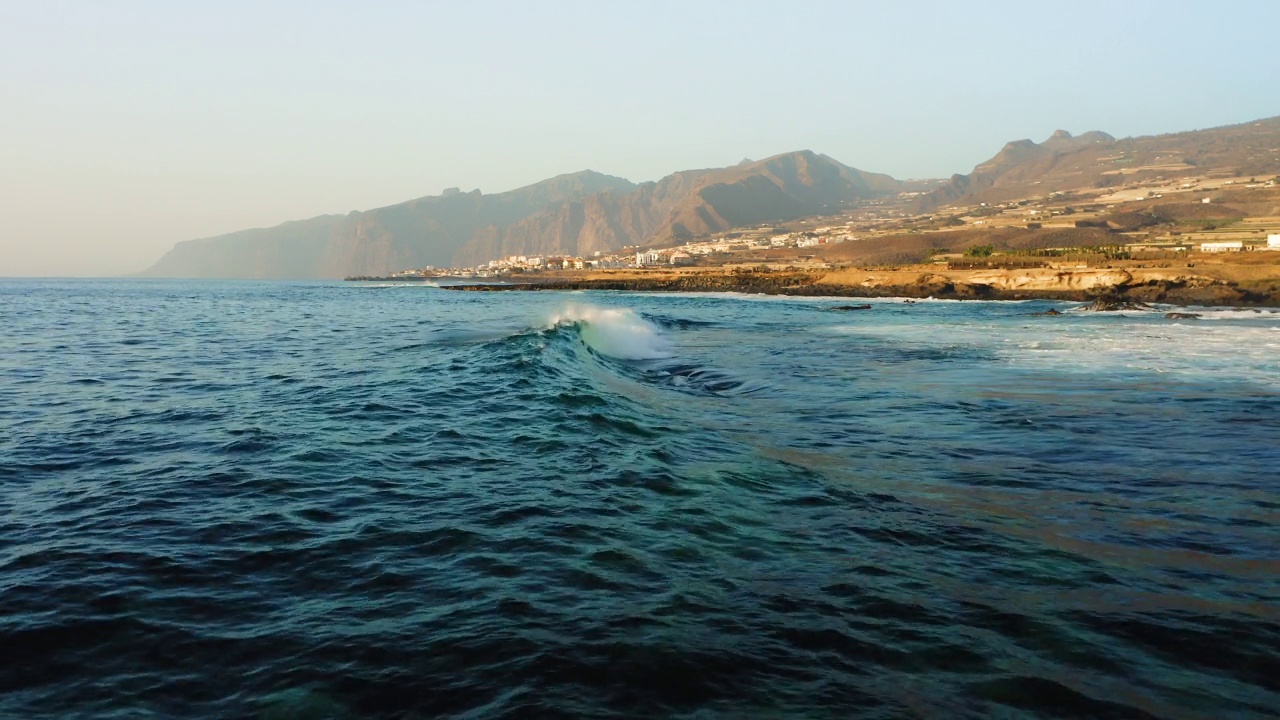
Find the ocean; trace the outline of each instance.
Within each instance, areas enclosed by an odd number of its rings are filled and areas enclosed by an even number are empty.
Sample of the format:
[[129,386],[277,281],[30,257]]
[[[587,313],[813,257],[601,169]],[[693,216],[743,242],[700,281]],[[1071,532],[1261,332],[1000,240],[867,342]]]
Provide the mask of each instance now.
[[606,292],[453,292],[422,284],[92,280],[1,280],[0,309],[0,716],[16,718],[1024,718],[1265,718],[1280,709],[1280,311],[1205,309],[1200,319],[1170,320],[1155,312],[1081,313],[1070,303],[867,300],[870,310],[836,311],[850,299]]

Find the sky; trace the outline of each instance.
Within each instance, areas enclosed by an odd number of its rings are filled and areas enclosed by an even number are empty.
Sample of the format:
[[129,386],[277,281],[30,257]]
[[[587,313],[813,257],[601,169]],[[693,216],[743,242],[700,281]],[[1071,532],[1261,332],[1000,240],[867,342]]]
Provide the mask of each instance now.
[[849,165],[906,179],[968,172],[1010,140],[1097,129],[1119,137],[1206,128],[1280,115],[1280,53],[1275,42],[1280,2],[810,2],[795,0],[712,2],[376,2],[166,2],[0,0],[0,276],[108,276],[141,271],[178,241],[327,214],[370,209],[458,187],[496,193],[587,168],[640,182],[688,168],[721,166],[803,148],[825,153]]

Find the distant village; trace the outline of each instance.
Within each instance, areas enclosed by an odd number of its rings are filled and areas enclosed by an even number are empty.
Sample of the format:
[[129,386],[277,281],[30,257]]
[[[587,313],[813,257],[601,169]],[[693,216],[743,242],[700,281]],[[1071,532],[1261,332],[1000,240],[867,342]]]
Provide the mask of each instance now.
[[564,270],[579,270],[690,266],[698,264],[716,264],[733,254],[761,250],[788,248],[805,249],[857,239],[843,227],[827,226],[804,231],[776,232],[766,227],[754,230],[731,232],[710,240],[692,241],[676,247],[647,249],[636,247],[625,248],[615,253],[596,252],[590,257],[554,255],[544,256],[513,255],[470,268],[442,269],[431,267],[400,271],[390,276],[400,278],[415,278],[439,275],[462,277],[494,277],[516,273]]
[[[1259,250],[1280,251],[1280,218],[1248,218],[1242,224],[1223,228],[1207,227],[1191,232],[1173,232],[1158,236],[1117,225],[1112,212],[1124,212],[1126,204],[1165,198],[1185,200],[1190,198],[1207,205],[1218,201],[1221,192],[1242,188],[1275,188],[1277,177],[1245,180],[1212,176],[1157,178],[1100,189],[1058,192],[1001,203],[941,207],[927,215],[909,212],[912,201],[924,192],[902,192],[898,197],[864,202],[835,216],[798,220],[782,226],[768,225],[722,233],[671,247],[626,247],[616,251],[596,251],[589,257],[563,254],[543,255],[514,255],[466,268],[414,268],[392,273],[391,278],[416,279],[429,277],[493,278],[525,273],[697,266],[728,266],[758,263],[761,256],[785,259],[783,264],[810,267],[831,267],[813,252],[825,246],[850,242],[867,242],[886,235],[984,228],[1103,228],[1115,233],[1119,248],[1130,251],[1229,253]],[[943,263],[960,255],[937,254],[931,261]]]
[[1124,213],[1126,204],[1165,199],[1187,201],[1189,197],[1203,206],[1221,202],[1221,193],[1237,189],[1275,188],[1280,178],[1252,179],[1248,181],[1210,176],[1206,177],[1154,178],[1103,189],[1052,192],[1047,195],[996,204],[980,203],[975,206],[951,206],[940,208],[934,217],[945,216],[947,222],[958,227],[983,227],[996,228],[1018,226],[1034,229],[1049,228],[1100,228],[1116,233],[1118,249],[1132,252],[1157,251],[1223,253],[1256,250],[1280,251],[1280,223],[1280,217],[1247,218],[1220,228],[1211,224],[1192,232],[1171,231],[1154,236],[1141,227],[1129,227],[1115,219],[1113,212]]

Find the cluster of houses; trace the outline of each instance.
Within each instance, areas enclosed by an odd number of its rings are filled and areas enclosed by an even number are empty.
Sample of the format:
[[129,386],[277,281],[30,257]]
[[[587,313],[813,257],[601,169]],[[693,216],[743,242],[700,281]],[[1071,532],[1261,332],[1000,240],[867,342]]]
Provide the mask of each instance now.
[[810,231],[770,234],[730,233],[721,238],[698,242],[690,242],[679,248],[636,252],[634,266],[669,265],[693,264],[699,257],[781,248],[810,248],[822,245],[842,243],[856,238],[837,227],[823,227]]
[[[1252,250],[1252,246],[1246,246],[1242,240],[1235,240],[1233,241],[1222,241],[1201,243],[1198,249],[1202,252],[1216,253],[1223,252],[1237,252],[1244,251],[1247,247]],[[1268,236],[1265,246],[1257,246],[1257,250],[1280,251],[1280,234],[1272,234]]]
[[[687,243],[681,247],[660,249],[637,249],[610,254],[598,251],[591,257],[511,255],[505,258],[489,261],[473,268],[449,271],[451,275],[487,277],[512,273],[555,270],[580,270],[666,266],[689,266],[708,256],[777,248],[806,248],[857,240],[842,227],[823,227],[810,231],[782,233],[730,233],[721,238]],[[421,270],[402,271],[398,276],[432,274],[434,267]]]
[[594,257],[586,259],[579,257],[557,256],[535,256],[513,255],[503,259],[489,261],[489,262],[474,269],[478,272],[501,273],[516,271],[566,270],[581,270],[585,269],[627,267],[626,259],[615,256],[602,256],[598,251]]
[[796,248],[816,247],[822,245],[840,243],[856,239],[842,227],[820,227],[811,231],[751,234],[747,233],[730,233],[722,238],[708,241],[687,243],[682,250],[693,255],[705,255],[791,247]]

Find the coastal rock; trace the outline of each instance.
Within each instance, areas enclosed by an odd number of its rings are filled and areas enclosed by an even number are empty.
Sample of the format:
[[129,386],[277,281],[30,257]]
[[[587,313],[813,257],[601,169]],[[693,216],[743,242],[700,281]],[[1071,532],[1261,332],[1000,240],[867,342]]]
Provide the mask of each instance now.
[[1223,283],[1216,283],[1197,287],[1191,286],[1170,289],[1166,294],[1168,302],[1184,305],[1228,306],[1243,304],[1251,300],[1251,296],[1237,287]]
[[872,309],[872,306],[868,304],[864,304],[860,305],[845,305],[835,306],[829,309],[835,311],[849,311],[868,310]]
[[951,281],[946,277],[942,275],[934,273],[924,273],[916,280],[916,284],[925,287],[941,287],[951,285]]
[[972,283],[956,282],[953,286],[954,296],[959,299],[985,299],[993,297],[995,294],[993,286],[985,283]]
[[1201,317],[1201,314],[1180,312],[1169,312],[1164,315],[1165,318],[1170,319],[1197,319]]
[[[1153,310],[1147,303],[1165,303],[1182,307],[1270,305],[1280,304],[1280,291],[1258,283],[1247,289],[1225,281],[1143,268],[1108,272],[1088,270],[1089,279],[1079,283],[1068,278],[1074,271],[1045,269],[1043,289],[1005,289],[1001,283],[974,282],[974,277],[989,280],[996,276],[989,272],[909,272],[887,268],[874,270],[765,270],[755,267],[717,270],[675,271],[658,270],[602,272],[581,276],[553,274],[512,277],[510,289],[734,292],[821,297],[874,298],[938,298],[960,300],[1016,300],[1031,299],[1085,303],[1093,311]],[[1083,290],[1078,287],[1103,281],[1114,282],[1129,277],[1132,271],[1132,284]],[[1011,275],[1035,275],[1020,269],[1003,271]],[[1060,311],[1042,313],[1046,316],[1057,315]],[[835,310],[830,304],[819,309]]]
[[1170,283],[1166,281],[1150,281],[1141,285],[1126,288],[1125,293],[1126,298],[1136,302],[1142,302],[1146,303],[1161,302],[1165,300]]
[[1109,312],[1129,310],[1152,310],[1151,306],[1141,302],[1132,301],[1118,295],[1108,294],[1099,297],[1088,305],[1081,309],[1092,312]]
[[1020,271],[998,270],[982,271],[971,273],[970,282],[986,284],[1004,290],[1049,291],[1077,291],[1121,287],[1132,281],[1132,274],[1122,269],[1090,269],[1066,271],[1060,271],[1049,269],[1028,269]]
[[944,276],[934,273],[926,273],[919,276],[914,283],[910,283],[903,286],[898,294],[920,298],[933,297],[947,297],[954,294],[955,288],[951,280]]

